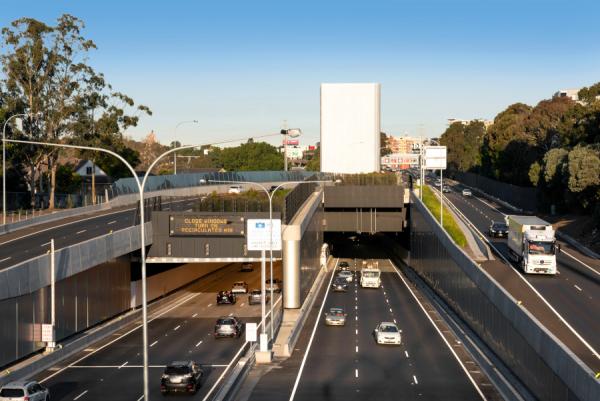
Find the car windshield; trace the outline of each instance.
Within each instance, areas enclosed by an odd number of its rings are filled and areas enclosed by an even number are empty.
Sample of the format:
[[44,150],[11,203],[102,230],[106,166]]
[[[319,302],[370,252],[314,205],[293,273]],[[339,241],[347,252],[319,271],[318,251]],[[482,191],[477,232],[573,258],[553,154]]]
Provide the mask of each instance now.
[[232,286],[237,287],[241,287],[239,286],[243,287],[244,285],[245,284],[241,282],[237,282]]
[[261,290],[253,290],[252,293],[252,295],[256,295],[260,296],[261,294]]
[[219,325],[233,325],[235,324],[233,319],[219,319],[217,323]]
[[380,331],[383,332],[390,333],[394,333],[398,332],[397,328],[395,326],[389,325],[382,325]]
[[184,375],[190,373],[190,368],[187,366],[168,366],[165,370],[165,374],[170,375]]
[[540,255],[544,254],[549,255],[554,254],[554,244],[550,242],[543,242],[535,241],[533,242],[529,242],[529,254],[536,254]]
[[0,396],[2,397],[11,398],[24,397],[24,391],[23,389],[11,388],[3,388],[0,392]]
[[337,277],[334,282],[334,283],[339,285],[340,284],[346,284],[346,280],[345,279],[341,277]]
[[351,272],[347,271],[344,271],[337,274],[340,276],[347,276],[351,275]]
[[375,271],[366,271],[362,273],[362,276],[366,278],[376,278],[380,276],[379,272]]
[[502,230],[504,231],[508,229],[507,225],[503,223],[494,223],[493,226],[494,229],[498,230]]
[[330,314],[337,315],[335,316],[340,316],[344,314],[344,311],[341,309],[330,309]]

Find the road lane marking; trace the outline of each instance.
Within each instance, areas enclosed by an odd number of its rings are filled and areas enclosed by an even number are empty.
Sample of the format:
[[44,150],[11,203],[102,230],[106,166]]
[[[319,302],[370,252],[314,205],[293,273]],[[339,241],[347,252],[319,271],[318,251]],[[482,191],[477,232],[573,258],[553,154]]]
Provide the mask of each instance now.
[[206,306],[209,307],[210,307],[214,304],[210,303]]
[[8,260],[12,258],[11,256],[8,257],[1,260],[0,259],[0,263]]
[[87,231],[87,229],[82,229],[84,230],[81,230],[75,233],[78,234],[76,235],[81,234]]
[[179,325],[177,326],[172,330],[177,331],[181,326],[181,325]]
[[196,314],[192,315],[192,318],[196,317],[198,314],[199,313],[194,313]]
[[580,263],[582,265],[590,270],[594,273],[598,275],[600,275],[600,272],[597,271],[590,266],[575,257],[566,251],[562,250],[561,249],[561,253],[563,253],[569,257]]
[[45,247],[51,244],[50,240],[49,242],[44,243],[39,246],[41,247]]
[[123,364],[118,367],[118,369],[120,369],[124,367],[128,364],[128,361],[124,362]]
[[405,354],[406,358],[409,358],[409,355],[407,351],[405,349]]
[[149,346],[152,347],[158,343],[158,340],[155,341]]
[[118,221],[114,220],[112,221],[107,223],[107,225],[111,225],[116,223]]
[[86,390],[80,394],[73,399],[75,401],[82,397],[84,395],[89,391],[87,390]]
[[358,378],[359,377],[358,370],[356,367],[355,372],[355,378]]
[[[338,258],[333,269],[328,286],[327,286],[325,295],[321,304],[319,312],[312,331],[311,336],[308,343],[306,351],[304,355],[290,396],[289,401],[293,401],[301,378],[306,361],[312,345],[317,328],[321,319],[322,312],[328,295],[331,284],[339,262],[339,258]],[[355,331],[358,333],[358,330]]]
[[396,273],[410,293],[419,306],[423,313],[440,336],[463,370],[480,396],[482,400],[486,401],[486,398],[477,384],[473,378],[469,373],[466,367],[458,356],[454,349],[447,340],[441,331],[435,324],[433,320],[424,307],[412,289],[401,274],[399,270],[390,260],[390,262],[394,268]]
[[[76,365],[83,360],[118,341],[122,338],[130,334],[143,327],[143,325],[141,324],[130,330],[98,348],[94,351],[87,354],[65,367],[46,377],[39,381],[39,383],[43,383],[46,381],[59,374],[66,369],[72,366]],[[147,321],[149,323],[175,309],[194,298],[200,295],[200,293],[195,293],[188,296],[176,303],[172,306],[164,311],[159,313]]]
[[356,335],[358,335],[358,329],[356,329],[355,332]]
[[582,290],[579,286],[575,285],[574,286],[577,290],[581,292]]
[[355,347],[355,352],[358,353],[358,346]]
[[413,379],[415,384],[418,384],[418,381],[416,376],[414,375],[413,374]]
[[201,340],[194,346],[197,347],[203,343],[203,340]]

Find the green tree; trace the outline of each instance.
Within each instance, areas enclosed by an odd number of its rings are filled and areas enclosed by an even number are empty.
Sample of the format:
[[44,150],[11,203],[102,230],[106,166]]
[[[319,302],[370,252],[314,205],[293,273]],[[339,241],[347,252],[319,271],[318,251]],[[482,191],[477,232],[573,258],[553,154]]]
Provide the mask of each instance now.
[[389,146],[389,138],[387,134],[383,132],[380,132],[380,156],[385,156],[392,153],[392,151]]
[[320,171],[321,167],[320,160],[320,147],[317,147],[314,152],[314,154],[312,158],[307,164],[305,169],[308,171]]
[[253,171],[276,170],[282,170],[284,165],[283,156],[276,147],[264,142],[256,142],[242,144],[236,147],[218,148],[214,148],[211,154],[215,166],[232,171]]
[[569,174],[568,185],[569,190],[576,195],[582,207],[590,211],[590,207],[600,201],[600,151],[591,147],[578,146],[568,153],[568,170]]
[[448,165],[449,169],[464,172],[478,169],[481,163],[481,148],[483,139],[485,132],[485,127],[482,122],[474,121],[466,125],[459,122],[454,123],[450,125],[440,138],[440,144],[447,146],[448,154]]

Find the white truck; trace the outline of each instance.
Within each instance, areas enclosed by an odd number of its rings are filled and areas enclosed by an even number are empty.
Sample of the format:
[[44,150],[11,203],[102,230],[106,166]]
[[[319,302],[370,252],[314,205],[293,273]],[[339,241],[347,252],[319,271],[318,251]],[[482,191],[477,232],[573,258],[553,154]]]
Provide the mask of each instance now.
[[535,216],[525,216],[507,215],[508,231],[508,247],[512,257],[521,267],[525,273],[548,274],[556,275],[556,254],[559,249],[556,243],[555,236],[555,232],[551,224]]
[[360,284],[362,288],[380,288],[381,284],[381,272],[378,265],[369,263],[361,269]]

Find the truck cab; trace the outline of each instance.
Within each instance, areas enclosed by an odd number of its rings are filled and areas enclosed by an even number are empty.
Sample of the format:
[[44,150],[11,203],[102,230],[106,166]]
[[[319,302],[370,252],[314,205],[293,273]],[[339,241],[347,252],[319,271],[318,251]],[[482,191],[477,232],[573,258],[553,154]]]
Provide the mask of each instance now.
[[538,274],[556,274],[556,254],[559,248],[556,246],[555,233],[550,223],[548,223],[534,216],[508,216],[509,226],[508,241],[508,245],[510,252],[514,259],[518,262],[525,273]]
[[381,272],[377,265],[369,264],[367,266],[362,268],[361,271],[360,281],[361,287],[366,288],[380,288],[381,284]]

